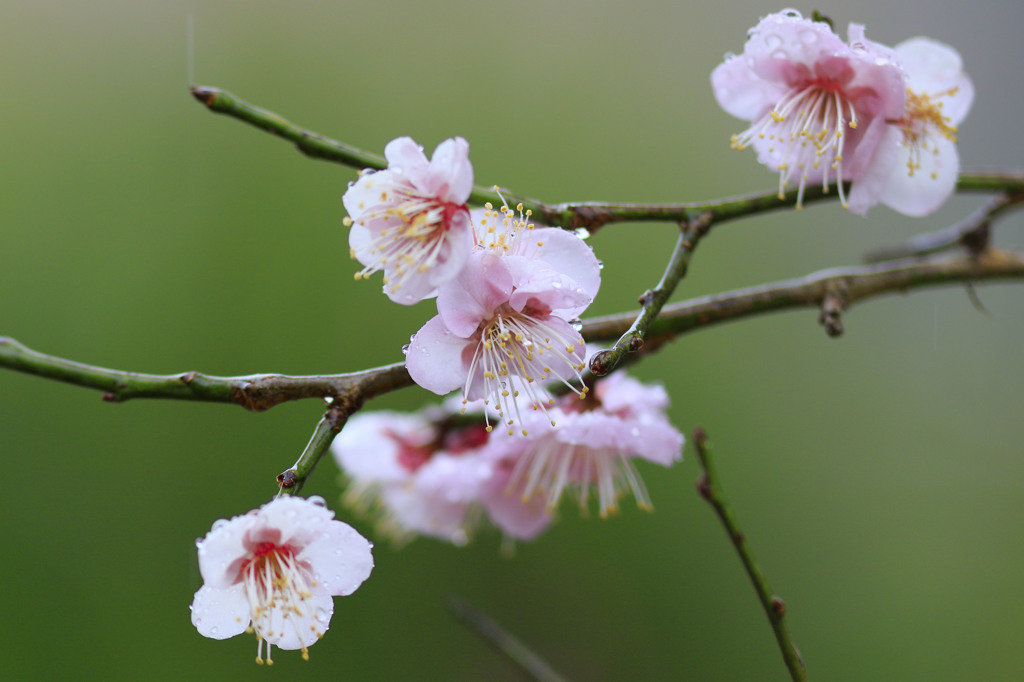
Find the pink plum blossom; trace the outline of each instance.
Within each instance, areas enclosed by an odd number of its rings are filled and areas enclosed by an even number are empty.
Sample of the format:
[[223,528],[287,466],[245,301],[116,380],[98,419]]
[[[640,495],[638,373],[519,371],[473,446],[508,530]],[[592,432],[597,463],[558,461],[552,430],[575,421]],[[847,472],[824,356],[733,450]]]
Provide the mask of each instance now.
[[850,46],[843,42],[826,23],[803,19],[798,12],[788,10],[765,17],[750,32],[742,56],[729,55],[712,73],[711,80],[717,102],[730,114],[752,122],[749,128],[733,137],[732,148],[743,149],[753,145],[762,163],[779,173],[779,194],[794,179],[798,184],[797,208],[801,207],[805,185],[819,183],[827,190],[830,183],[837,180],[841,201],[846,204],[842,181],[853,181],[855,189],[886,129],[886,121],[899,119],[904,113],[905,89],[902,72],[891,50],[863,38],[863,26],[850,24]]
[[384,290],[391,300],[407,306],[433,295],[439,285],[452,279],[462,268],[473,244],[473,234],[466,202],[472,190],[473,170],[468,158],[468,143],[462,138],[449,139],[439,145],[429,162],[421,149],[410,137],[401,137],[390,142],[384,149],[389,168],[378,172],[364,171],[345,193],[343,203],[349,215],[344,221],[350,228],[349,242],[352,254],[364,266],[355,279],[366,278],[378,270],[384,270]]
[[880,202],[905,215],[924,216],[937,210],[954,191],[959,172],[959,160],[956,144],[957,126],[966,117],[974,97],[973,83],[963,71],[961,57],[953,48],[927,38],[918,37],[899,43],[894,51],[906,75],[906,105],[902,116],[889,121],[874,158],[850,197],[850,210],[862,215],[874,204]]
[[218,521],[202,540],[197,541],[199,564],[204,584],[196,593],[191,608],[192,623],[202,635],[216,639],[225,639],[247,631],[256,633],[258,644],[256,662],[264,663],[263,648],[266,643],[266,664],[273,664],[271,649],[275,645],[282,649],[302,649],[303,658],[308,658],[308,648],[327,631],[333,611],[333,596],[350,595],[368,577],[373,567],[371,544],[348,525],[333,519],[334,513],[315,501],[294,497],[280,497],[245,515]]
[[[668,467],[680,459],[684,438],[669,422],[664,414],[669,398],[662,387],[645,385],[619,371],[597,382],[593,391],[582,401],[570,395],[549,411],[558,422],[557,430],[530,429],[527,438],[512,438],[496,433],[485,454],[499,462],[496,472],[506,471],[503,488],[489,487],[490,497],[481,501],[495,523],[515,536],[525,536],[543,529],[536,511],[545,507],[549,515],[557,506],[566,488],[572,491],[581,507],[585,510],[591,489],[596,491],[601,517],[617,511],[618,500],[626,490],[632,492],[640,508],[650,508],[650,501],[643,483],[632,462],[637,457]],[[520,508],[516,509],[511,500],[519,500]]]
[[[542,383],[578,379],[583,368],[584,341],[570,321],[583,312],[596,295],[600,282],[600,266],[591,249],[578,237],[554,228],[535,228],[526,218],[516,219],[512,210],[503,206],[497,230],[491,235],[485,222],[478,236],[478,245],[457,277],[439,288],[437,299],[438,315],[427,322],[415,336],[408,351],[406,365],[416,384],[441,395],[461,387],[464,401],[483,399],[510,428],[521,417],[520,394],[526,409],[542,409],[550,399]],[[574,389],[584,395],[587,389]]]
[[332,445],[333,454],[350,482],[342,500],[363,513],[370,512],[377,516],[377,530],[401,544],[419,533],[464,546],[474,531],[474,506],[479,496],[479,488],[491,477],[493,466],[475,455],[489,438],[483,422],[466,421],[466,417],[457,417],[454,409],[435,408],[412,414],[385,411],[361,413],[352,417]]

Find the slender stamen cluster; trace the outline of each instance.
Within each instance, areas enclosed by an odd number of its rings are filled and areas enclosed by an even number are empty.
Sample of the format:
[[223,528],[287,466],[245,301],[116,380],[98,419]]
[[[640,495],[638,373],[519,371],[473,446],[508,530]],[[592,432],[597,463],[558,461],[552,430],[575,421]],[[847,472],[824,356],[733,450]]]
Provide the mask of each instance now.
[[561,443],[550,438],[532,450],[526,451],[517,461],[508,486],[510,492],[518,491],[525,504],[536,494],[544,495],[548,510],[554,510],[566,488],[571,488],[582,510],[586,510],[590,487],[595,487],[599,503],[599,512],[601,519],[618,512],[618,500],[627,489],[632,492],[639,508],[649,511],[653,509],[646,489],[629,456],[620,450],[610,447],[590,447],[583,445]]
[[[284,635],[284,632],[275,633],[274,627],[290,629],[297,639],[302,639],[305,633],[297,632],[301,625],[297,622],[309,618],[311,606],[308,602],[313,596],[312,589],[317,584],[308,571],[296,560],[294,550],[287,546],[280,546],[270,542],[258,543],[252,558],[243,565],[239,577],[244,587],[249,604],[252,627],[257,633],[258,646],[256,662],[263,664],[262,649],[266,642],[266,663],[272,666],[271,644],[265,639]],[[320,638],[323,634],[314,619],[308,626],[315,637]],[[308,649],[304,644],[301,649],[303,659],[308,660]]]
[[[732,137],[732,149],[745,150],[755,139],[768,141],[768,154],[777,154],[788,160],[777,165],[780,172],[779,198],[784,198],[784,189],[795,174],[799,179],[797,209],[801,207],[809,170],[820,171],[822,187],[827,192],[833,170],[835,179],[842,179],[843,150],[847,129],[857,129],[857,112],[852,101],[846,97],[836,83],[828,81],[817,81],[802,88],[789,92],[765,115],[745,131]],[[846,201],[842,183],[838,183],[840,198],[845,207]]]
[[[945,115],[943,98],[953,98],[959,91],[959,87],[953,87],[935,94],[918,94],[907,88],[907,105],[904,117],[895,123],[903,131],[903,141],[908,150],[908,158],[906,164],[909,176],[913,177],[922,166],[922,157],[926,154],[939,154],[940,150],[933,140],[933,136],[938,136],[953,143],[957,141],[957,126],[952,124],[951,118]],[[933,179],[939,177],[934,169],[929,175]]]
[[502,205],[499,210],[495,210],[490,202],[486,202],[482,217],[478,220],[476,232],[477,247],[488,249],[498,254],[510,252],[516,248],[516,243],[519,239],[524,238],[524,233],[535,229],[535,224],[530,222],[532,210],[525,210],[522,203],[517,204],[515,211],[509,208],[498,187],[494,186],[494,190],[502,200]]
[[[492,319],[482,324],[463,390],[464,395],[469,395],[474,381],[482,374],[485,405],[492,405],[509,426],[509,435],[513,432],[511,425],[521,421],[518,398],[523,391],[527,403],[535,409],[546,410],[546,406],[554,402],[544,389],[542,383],[556,378],[582,398],[588,391],[587,387],[580,388],[569,382],[574,379],[582,384],[583,363],[578,351],[584,347],[584,340],[576,333],[570,334],[556,325],[548,324],[545,317],[536,317],[503,307]],[[522,428],[523,435],[527,435],[527,430]]]

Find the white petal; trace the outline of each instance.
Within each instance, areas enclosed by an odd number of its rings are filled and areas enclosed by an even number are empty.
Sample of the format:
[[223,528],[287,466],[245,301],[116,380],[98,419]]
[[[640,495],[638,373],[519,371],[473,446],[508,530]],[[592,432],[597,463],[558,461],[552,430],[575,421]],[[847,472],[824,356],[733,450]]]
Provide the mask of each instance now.
[[261,628],[257,631],[271,644],[285,650],[292,650],[310,646],[318,641],[320,637],[328,630],[334,607],[333,600],[326,590],[314,587],[313,594],[301,603],[299,613],[277,607],[271,611],[269,629],[265,633]]
[[309,562],[321,586],[332,595],[345,596],[351,594],[369,577],[374,565],[371,549],[372,545],[352,527],[340,521],[332,521],[316,541],[308,546],[300,555],[300,560]]
[[920,168],[916,169],[913,176],[909,175],[906,163],[909,158],[909,152],[906,147],[901,147],[901,161],[894,169],[880,198],[881,202],[893,209],[905,215],[917,217],[928,215],[938,209],[954,191],[958,176],[959,168],[958,152],[955,143],[942,136],[932,136],[928,139],[929,149],[922,152],[920,159]]
[[243,633],[250,622],[249,604],[241,582],[224,589],[217,589],[205,584],[195,595],[191,608],[191,620],[201,635],[216,639],[224,639]]
[[199,568],[205,584],[213,588],[227,588],[235,582],[240,561],[249,555],[245,545],[246,532],[257,522],[254,514],[234,517],[230,520],[216,523],[214,527],[198,545]]
[[949,118],[952,125],[958,124],[966,115],[973,101],[974,95],[973,83],[963,71],[961,56],[957,51],[948,45],[923,37],[916,37],[903,42],[896,46],[896,51],[907,74],[909,87],[915,94],[932,96],[957,87],[957,93],[950,97],[944,97],[940,100],[943,104],[943,114]]

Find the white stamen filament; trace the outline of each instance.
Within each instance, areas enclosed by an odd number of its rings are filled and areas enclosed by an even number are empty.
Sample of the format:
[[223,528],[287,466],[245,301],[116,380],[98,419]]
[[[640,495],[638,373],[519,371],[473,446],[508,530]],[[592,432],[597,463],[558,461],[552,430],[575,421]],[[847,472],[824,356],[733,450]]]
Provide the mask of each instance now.
[[586,393],[588,388],[577,388],[570,383],[571,378],[582,382],[581,372],[585,366],[576,353],[577,348],[583,348],[584,340],[577,334],[569,335],[542,317],[538,318],[522,313],[506,309],[500,311],[490,320],[481,325],[478,342],[471,362],[463,392],[466,397],[478,376],[482,374],[485,403],[492,404],[509,429],[508,433],[513,434],[512,424],[522,421],[517,399],[522,391],[531,406],[546,412],[546,408],[553,400],[540,383],[556,378],[582,398]]
[[520,457],[511,476],[506,493],[521,495],[523,502],[527,502],[536,494],[545,495],[549,511],[556,508],[565,489],[570,486],[574,488],[576,500],[584,512],[591,487],[595,488],[599,503],[599,514],[603,518],[618,511],[618,500],[627,489],[632,492],[640,509],[652,509],[647,491],[630,458],[615,449],[590,447],[565,443],[549,438]]
[[795,174],[799,175],[798,194],[796,208],[801,208],[809,170],[821,170],[823,190],[827,192],[831,179],[836,179],[842,205],[847,205],[843,184],[842,162],[847,128],[854,129],[858,125],[857,114],[852,102],[835,88],[814,83],[787,93],[773,109],[743,132],[732,138],[732,148],[744,149],[757,139],[767,139],[771,145],[766,151],[783,160],[779,165],[779,197],[783,199],[785,188]]
[[[275,612],[281,612],[283,627],[292,627],[300,642],[307,638],[300,630],[299,620],[304,620],[312,614],[306,612],[311,606],[304,603],[313,596],[310,588],[315,585],[308,573],[295,559],[293,552],[289,548],[263,543],[257,550],[256,554],[245,566],[240,577],[249,603],[251,623],[257,635],[258,645],[256,662],[263,664],[262,651],[265,642],[267,650],[266,663],[272,665],[270,637],[283,635],[271,630]],[[308,650],[303,646],[301,655],[308,660]],[[313,632],[319,638],[322,634],[314,625]]]
[[[392,294],[399,290],[410,278],[430,270],[441,260],[445,252],[447,232],[446,214],[450,215],[451,207],[437,198],[419,196],[411,193],[413,189],[400,185],[387,183],[379,197],[386,205],[376,210],[367,211],[359,219],[359,224],[364,225],[367,221],[385,220],[392,224],[375,235],[371,243],[363,251],[364,260],[372,262],[354,275],[356,279],[366,279],[376,272],[391,267],[390,277],[385,279],[385,285]],[[345,223],[351,226],[352,220],[347,218]]]

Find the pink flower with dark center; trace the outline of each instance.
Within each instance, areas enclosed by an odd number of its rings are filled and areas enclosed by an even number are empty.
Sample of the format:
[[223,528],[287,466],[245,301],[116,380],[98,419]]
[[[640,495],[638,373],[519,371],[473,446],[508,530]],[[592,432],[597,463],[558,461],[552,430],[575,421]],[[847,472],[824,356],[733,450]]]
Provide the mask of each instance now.
[[409,348],[406,363],[412,378],[421,386],[441,395],[461,387],[464,401],[483,399],[511,429],[524,409],[544,409],[551,399],[542,384],[553,381],[564,382],[582,397],[588,389],[572,387],[570,380],[581,381],[585,342],[570,322],[584,311],[596,295],[600,282],[600,267],[591,249],[579,238],[556,228],[534,228],[526,219],[515,219],[512,210],[503,206],[501,213],[507,220],[495,234],[489,236],[484,225],[479,247],[472,253],[460,275],[440,288],[437,299],[438,315],[427,322],[415,336]]
[[966,116],[973,102],[974,88],[970,78],[964,73],[960,56],[953,48],[927,38],[918,37],[899,43],[894,51],[906,75],[906,106],[902,115],[890,121],[868,170],[864,173],[850,199],[850,210],[863,215],[874,204],[880,202],[905,215],[924,216],[938,209],[954,191],[959,172],[959,159],[956,146],[958,125]]
[[[661,386],[647,386],[619,372],[597,382],[593,392],[584,400],[564,399],[551,411],[560,426],[554,430],[530,429],[531,437],[513,439],[497,433],[485,454],[500,464],[496,471],[508,470],[503,489],[488,488],[493,497],[482,502],[499,527],[507,520],[521,534],[536,521],[537,500],[542,500],[549,514],[555,509],[566,490],[572,491],[584,512],[592,489],[597,494],[600,515],[604,517],[617,511],[619,498],[627,491],[632,492],[640,508],[651,509],[648,493],[631,460],[641,458],[667,467],[680,459],[684,438],[668,421],[663,412],[669,401]],[[510,499],[518,499],[521,505],[531,506],[534,511],[522,510],[515,516],[510,515]]]
[[258,640],[256,663],[273,664],[271,649],[275,645],[282,649],[301,649],[303,658],[308,659],[308,648],[327,631],[333,611],[333,596],[350,595],[368,577],[373,567],[371,544],[348,525],[333,519],[334,513],[315,501],[294,497],[281,497],[248,514],[216,522],[205,538],[197,542],[200,569],[204,582],[191,604],[192,622],[202,635],[216,639],[223,639],[254,630]]
[[351,228],[349,242],[353,257],[365,266],[355,277],[363,280],[379,270],[384,270],[384,291],[394,302],[410,305],[433,295],[439,285],[452,279],[461,269],[473,245],[473,236],[466,202],[472,190],[473,170],[468,158],[468,144],[462,137],[442,141],[429,162],[421,149],[410,137],[401,137],[390,142],[384,149],[389,168],[378,172],[364,171],[345,193],[343,203],[349,214],[344,223]]
[[904,112],[905,86],[899,65],[890,50],[863,38],[863,26],[850,24],[850,46],[843,42],[826,23],[805,19],[792,9],[764,17],[750,32],[742,56],[729,55],[712,73],[711,79],[716,99],[727,112],[753,124],[731,140],[734,149],[755,148],[762,163],[779,172],[779,196],[789,182],[798,182],[797,208],[801,207],[804,189],[808,183],[820,183],[826,190],[831,182],[838,181],[841,201],[846,204],[842,181],[857,180],[866,168],[885,130],[887,119],[898,119]]
[[342,498],[346,505],[376,517],[377,530],[401,545],[420,533],[462,546],[468,542],[475,528],[474,508],[480,486],[491,477],[491,464],[475,455],[490,437],[483,423],[454,414],[450,410],[435,408],[412,414],[389,412],[368,412],[354,415],[332,445],[332,452],[350,482]]

